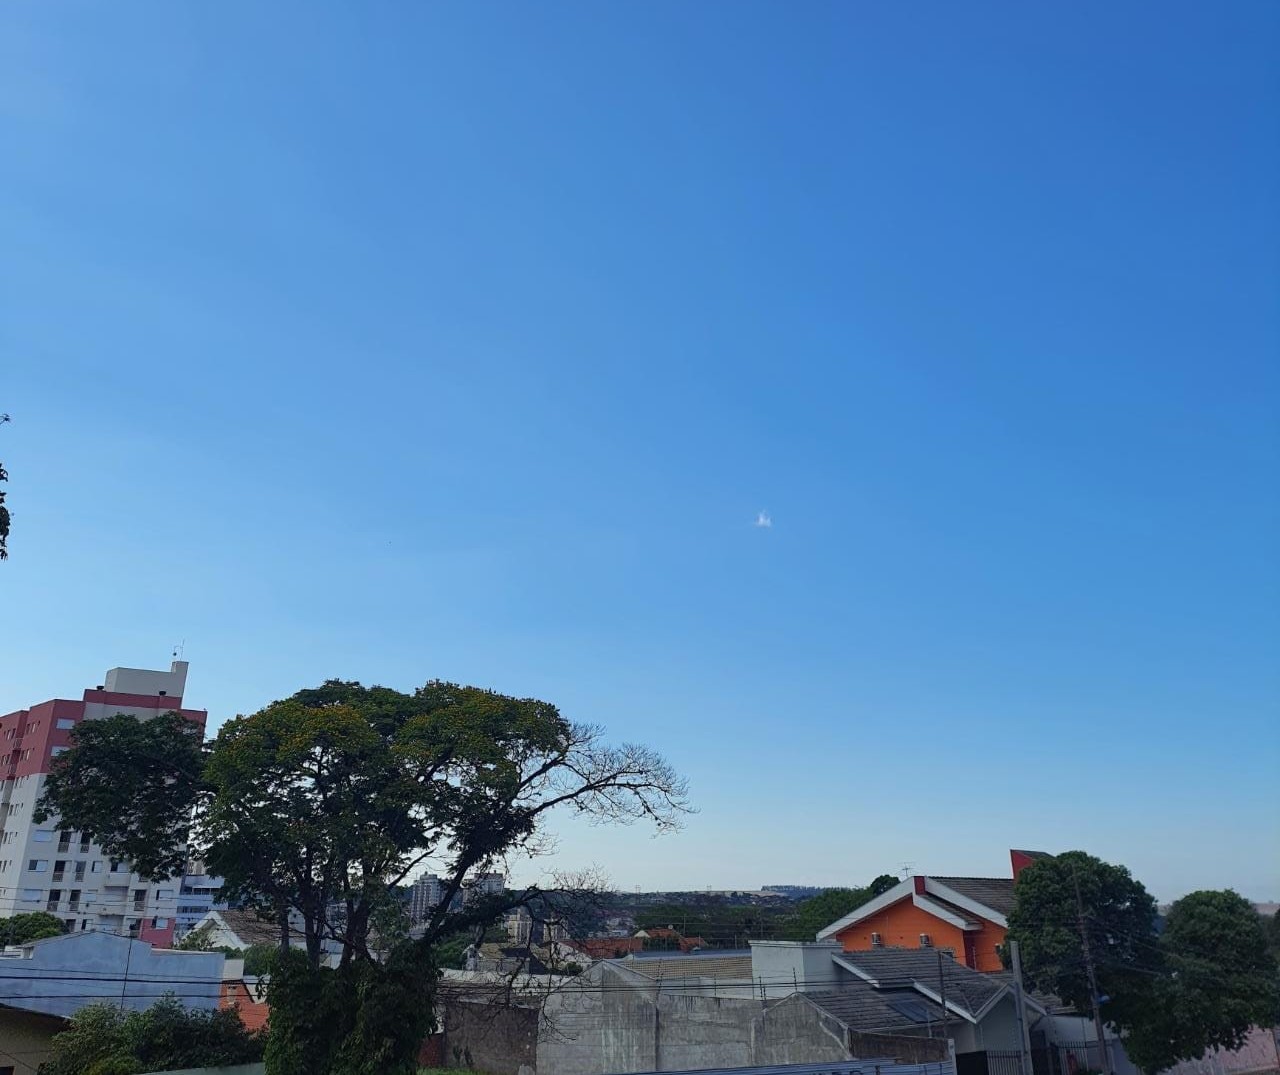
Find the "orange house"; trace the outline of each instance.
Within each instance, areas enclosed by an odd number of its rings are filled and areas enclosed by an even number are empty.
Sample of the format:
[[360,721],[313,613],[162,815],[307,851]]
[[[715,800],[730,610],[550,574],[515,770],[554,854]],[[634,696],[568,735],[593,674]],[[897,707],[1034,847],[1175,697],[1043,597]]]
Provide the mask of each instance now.
[[[914,875],[818,933],[817,940],[838,940],[845,951],[865,951],[878,948],[935,948],[952,951],[956,960],[978,971],[993,972],[1004,970],[999,950],[1005,939],[1008,913],[1013,909],[1015,879],[991,878],[938,877]],[[1013,851],[1014,876],[1038,857],[1038,853]]]

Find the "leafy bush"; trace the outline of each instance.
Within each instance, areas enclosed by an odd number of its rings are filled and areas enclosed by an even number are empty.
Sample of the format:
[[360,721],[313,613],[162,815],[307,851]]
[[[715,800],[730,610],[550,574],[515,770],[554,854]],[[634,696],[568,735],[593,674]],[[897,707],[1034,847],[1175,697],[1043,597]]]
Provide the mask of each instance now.
[[247,1031],[235,1010],[200,1011],[186,1008],[170,993],[144,1011],[122,1012],[110,1005],[93,1005],[80,1010],[72,1019],[69,1028],[53,1037],[51,1058],[40,1066],[40,1075],[128,1075],[169,1069],[249,1063],[261,1060],[265,1043],[264,1035]]
[[0,947],[7,945],[22,945],[32,941],[61,935],[66,932],[63,922],[55,916],[46,911],[18,914],[6,919],[0,919]]

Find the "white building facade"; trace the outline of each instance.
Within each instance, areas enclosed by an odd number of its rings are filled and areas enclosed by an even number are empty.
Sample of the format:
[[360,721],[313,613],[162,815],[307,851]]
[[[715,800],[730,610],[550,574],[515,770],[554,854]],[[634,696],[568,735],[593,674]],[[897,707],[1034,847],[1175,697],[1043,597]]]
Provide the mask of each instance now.
[[154,883],[132,872],[128,863],[115,862],[82,833],[64,829],[55,817],[37,825],[32,818],[53,760],[70,747],[70,732],[81,722],[125,713],[142,721],[175,710],[203,729],[208,712],[182,708],[188,663],[175,660],[168,671],[116,668],[107,672],[103,684],[84,692],[81,700],[54,699],[0,716],[0,882],[0,917],[45,910],[61,919],[69,932],[99,930],[167,946],[174,940],[183,878]]

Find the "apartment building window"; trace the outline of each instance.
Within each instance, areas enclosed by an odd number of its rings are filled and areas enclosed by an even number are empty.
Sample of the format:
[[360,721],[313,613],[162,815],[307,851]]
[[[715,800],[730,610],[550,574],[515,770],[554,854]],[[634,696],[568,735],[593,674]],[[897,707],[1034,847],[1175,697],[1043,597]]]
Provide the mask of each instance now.
[[64,830],[59,832],[58,853],[65,853],[69,851],[71,839],[71,832]]
[[57,860],[54,862],[53,877],[54,882],[63,880],[67,863],[66,860]]
[[87,863],[82,860],[75,861],[74,880],[79,881],[84,881],[86,874],[86,869]]
[[134,910],[140,910],[144,907],[146,899],[146,889],[138,889],[134,890],[133,897]]
[[78,889],[72,889],[69,894],[68,910],[79,911],[82,890]]
[[79,848],[80,853],[84,854],[89,852],[91,843],[90,838],[87,833],[82,833],[80,837]]
[[57,757],[65,753],[70,748],[66,746],[55,746],[51,748],[50,755],[51,757]]
[[103,868],[103,862],[100,860],[96,860],[91,863],[90,872],[93,873],[100,873]]
[[76,721],[70,718],[59,718],[56,723],[57,730],[69,730],[75,727]]
[[50,889],[47,896],[46,909],[49,911],[56,911],[61,898],[61,889]]
[[48,872],[49,866],[49,860],[39,859],[30,859],[28,865],[28,870],[32,872]]
[[53,834],[52,830],[36,830],[33,835],[33,841],[42,843],[47,842],[52,842],[53,838]]
[[123,864],[118,861],[113,859],[110,864],[110,873],[115,874],[121,872]]
[[63,920],[66,932],[71,933],[75,928],[75,918],[68,918]]
[[41,898],[42,890],[35,888],[27,888],[23,890],[22,902],[36,902]]

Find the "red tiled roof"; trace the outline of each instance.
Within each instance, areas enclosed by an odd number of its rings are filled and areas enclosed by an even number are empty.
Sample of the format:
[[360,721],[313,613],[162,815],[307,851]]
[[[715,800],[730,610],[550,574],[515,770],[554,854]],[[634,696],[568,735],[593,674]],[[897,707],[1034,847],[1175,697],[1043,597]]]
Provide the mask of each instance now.
[[593,937],[572,942],[573,945],[591,959],[608,959],[644,950],[644,938],[626,937]]

